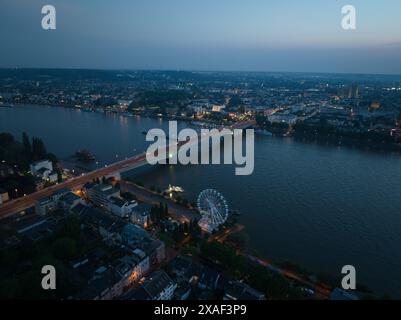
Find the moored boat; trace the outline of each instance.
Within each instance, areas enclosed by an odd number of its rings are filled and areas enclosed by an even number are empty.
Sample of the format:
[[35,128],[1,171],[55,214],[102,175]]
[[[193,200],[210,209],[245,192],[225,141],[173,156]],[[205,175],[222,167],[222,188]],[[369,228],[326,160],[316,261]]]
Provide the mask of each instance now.
[[95,159],[94,155],[87,150],[81,149],[83,150],[80,150],[76,151],[75,156],[79,161],[94,161]]

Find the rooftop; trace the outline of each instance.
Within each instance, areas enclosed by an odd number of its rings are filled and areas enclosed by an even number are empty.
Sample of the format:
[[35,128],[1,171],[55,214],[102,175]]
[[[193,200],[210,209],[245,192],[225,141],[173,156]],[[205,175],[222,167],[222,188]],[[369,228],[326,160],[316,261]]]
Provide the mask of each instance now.
[[146,300],[151,300],[157,298],[164,289],[168,287],[174,283],[172,279],[168,276],[166,272],[162,270],[159,270],[154,272],[146,279],[144,284],[138,289],[136,291],[134,295],[134,299],[139,300],[143,299]]
[[128,201],[127,201],[123,199],[118,197],[112,196],[110,199],[111,202],[115,205],[119,207],[122,207],[127,204]]
[[68,193],[63,195],[60,199],[61,201],[65,201],[66,203],[71,204],[75,201],[80,199],[81,198],[72,192],[70,192]]

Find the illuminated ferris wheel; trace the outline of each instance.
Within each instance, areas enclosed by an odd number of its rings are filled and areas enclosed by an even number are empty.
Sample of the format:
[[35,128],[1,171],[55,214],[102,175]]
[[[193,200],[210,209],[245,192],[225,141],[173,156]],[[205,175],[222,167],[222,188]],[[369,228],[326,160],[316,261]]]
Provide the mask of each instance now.
[[206,231],[210,233],[217,229],[220,225],[224,224],[227,219],[228,215],[228,206],[226,201],[222,194],[217,191],[213,189],[206,189],[201,192],[198,197],[197,202],[197,206],[201,214],[201,218],[198,223],[202,230]]

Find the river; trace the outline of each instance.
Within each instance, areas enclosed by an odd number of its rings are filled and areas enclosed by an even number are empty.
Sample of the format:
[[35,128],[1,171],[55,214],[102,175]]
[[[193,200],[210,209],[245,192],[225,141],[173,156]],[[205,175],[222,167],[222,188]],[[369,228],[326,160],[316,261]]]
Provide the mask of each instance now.
[[[317,273],[327,273],[339,276],[343,265],[354,265],[357,271],[357,280],[380,294],[385,293],[401,298],[401,157],[390,153],[368,152],[346,147],[337,147],[308,143],[297,142],[290,138],[255,136],[255,170],[251,176],[235,176],[234,167],[229,165],[175,166],[156,167],[141,173],[138,179],[149,185],[156,185],[163,189],[169,184],[178,185],[185,189],[185,197],[193,201],[200,191],[207,188],[215,188],[225,196],[230,207],[241,212],[240,220],[246,227],[253,248],[266,257],[280,261],[291,261]],[[20,138],[23,131],[43,139],[48,149],[60,158],[66,158],[79,149],[89,149],[97,157],[100,166],[143,151],[148,144],[142,132],[155,127],[167,128],[167,121],[156,119],[101,114],[56,107],[17,106],[13,108],[0,108],[0,132],[9,132]]]

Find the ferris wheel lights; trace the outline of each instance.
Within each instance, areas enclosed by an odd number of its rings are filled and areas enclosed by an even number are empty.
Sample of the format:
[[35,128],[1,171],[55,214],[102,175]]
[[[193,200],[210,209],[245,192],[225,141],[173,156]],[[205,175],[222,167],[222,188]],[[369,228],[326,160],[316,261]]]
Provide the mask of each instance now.
[[224,224],[227,219],[228,215],[228,206],[226,201],[223,195],[216,190],[212,189],[207,189],[202,191],[199,195],[197,200],[197,204],[199,211],[202,216],[198,223],[202,230],[210,233],[218,229],[222,225]]

